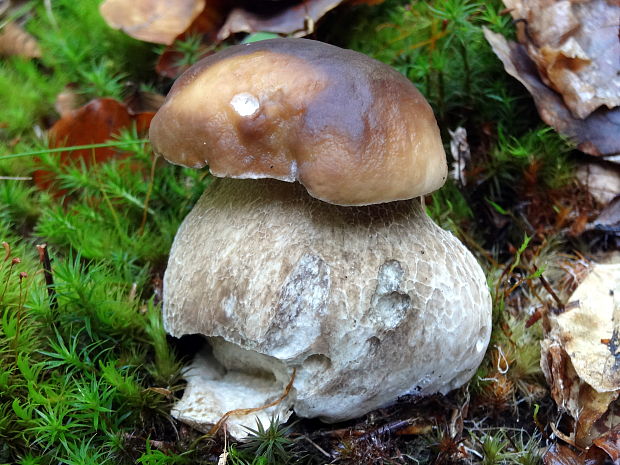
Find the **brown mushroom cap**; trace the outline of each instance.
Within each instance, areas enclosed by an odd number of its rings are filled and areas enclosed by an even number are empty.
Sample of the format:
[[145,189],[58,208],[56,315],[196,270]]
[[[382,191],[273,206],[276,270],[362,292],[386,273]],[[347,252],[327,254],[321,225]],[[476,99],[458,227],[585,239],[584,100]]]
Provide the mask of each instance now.
[[178,79],[151,124],[150,137],[154,150],[173,163],[197,168],[207,165],[214,176],[240,178],[273,178],[291,182],[299,180],[313,197],[338,205],[364,205],[412,198],[434,191],[444,183],[447,171],[445,154],[432,109],[412,83],[392,68],[357,52],[306,39],[273,39],[249,44],[234,46],[200,61]]

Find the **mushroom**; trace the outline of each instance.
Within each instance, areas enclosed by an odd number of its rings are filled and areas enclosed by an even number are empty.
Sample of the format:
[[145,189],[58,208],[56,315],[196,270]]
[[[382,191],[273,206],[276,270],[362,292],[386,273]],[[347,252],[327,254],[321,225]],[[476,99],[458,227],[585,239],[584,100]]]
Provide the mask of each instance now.
[[[230,47],[197,63],[178,79],[152,123],[150,133],[153,149],[173,163],[196,167],[208,166],[215,179],[180,227],[175,239],[164,279],[163,314],[165,328],[171,335],[202,334],[210,346],[197,356],[186,375],[188,386],[172,414],[205,431],[228,411],[272,404],[270,408],[228,417],[228,432],[237,437],[245,435],[240,425],[253,425],[256,417],[266,422],[272,414],[283,420],[294,410],[300,417],[317,417],[330,423],[353,418],[396,401],[400,396],[447,392],[469,381],[484,356],[491,330],[491,300],[483,272],[472,254],[452,235],[433,223],[417,198],[439,188],[446,179],[447,163],[432,109],[410,81],[391,68],[360,53],[305,39],[276,39]],[[291,378],[294,382],[287,397],[277,403]]]

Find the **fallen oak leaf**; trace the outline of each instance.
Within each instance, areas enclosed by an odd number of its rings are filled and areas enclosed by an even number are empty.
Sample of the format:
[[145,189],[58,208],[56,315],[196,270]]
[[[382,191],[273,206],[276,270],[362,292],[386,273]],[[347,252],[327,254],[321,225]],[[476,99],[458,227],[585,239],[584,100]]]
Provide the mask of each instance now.
[[121,30],[131,37],[144,41],[168,45],[172,44],[179,35],[185,32],[205,8],[205,0],[105,0],[100,6],[100,12],[103,17],[110,27]]
[[618,41],[618,29],[620,25],[620,3],[616,1],[599,0],[565,1],[531,0],[504,0],[518,26],[518,38],[520,43],[524,45],[530,58],[535,62],[543,82],[561,95],[571,114],[580,119],[584,119],[599,107],[605,106],[610,109],[620,105],[620,81],[617,76],[620,69],[620,41]]
[[561,96],[542,82],[535,64],[529,57],[523,45],[508,41],[500,34],[495,33],[483,27],[485,37],[491,46],[494,52],[502,62],[507,73],[519,80],[526,88],[532,96],[542,120],[551,126],[558,132],[565,135],[576,144],[578,149],[591,155],[609,157],[620,153],[620,140],[617,136],[620,132],[620,106],[610,110],[598,109],[583,120],[573,116],[564,103]]
[[614,464],[620,463],[620,425],[617,425],[609,431],[593,441],[594,446],[595,446],[602,450],[610,457]]
[[243,32],[247,33],[260,32],[268,32],[280,34],[289,34],[295,37],[302,37],[314,32],[314,24],[325,14],[340,4],[343,0],[305,0],[294,5],[286,7],[275,13],[267,16],[258,12],[249,11],[242,8],[236,8],[231,11],[225,23],[217,34],[218,41],[224,40],[233,34]]
[[[49,132],[51,142],[50,146],[54,148],[65,146],[83,145],[101,142],[109,139],[121,129],[128,126],[132,120],[125,105],[118,101],[110,98],[99,98],[91,101],[85,105],[68,113],[54,124]],[[95,150],[95,161],[105,161],[114,155],[114,151],[108,147]],[[73,156],[82,158],[88,163],[92,154],[89,150],[79,150],[72,152]],[[67,151],[60,154],[63,160],[70,155]]]
[[602,435],[593,441],[593,445],[584,453],[578,454],[571,449],[570,447],[555,443],[550,446],[543,456],[543,461],[544,465],[603,465],[606,461],[606,455],[610,458],[614,464],[620,463],[620,425],[616,425],[613,429]]
[[605,461],[605,455],[603,451],[595,447],[590,448],[587,452],[578,455],[570,447],[555,443],[553,443],[542,457],[544,465],[604,465]]
[[[118,152],[111,146],[102,146],[95,148],[70,148],[102,143],[111,139],[123,129],[129,127],[134,121],[139,132],[146,131],[155,112],[142,113],[137,115],[130,115],[126,106],[122,103],[116,100],[108,98],[99,98],[91,101],[85,105],[64,115],[61,119],[56,122],[49,131],[50,141],[50,148],[57,149],[64,147],[70,147],[65,151],[60,151],[59,158],[59,166],[82,161],[86,166],[106,161],[116,156]],[[54,173],[39,168],[33,174],[34,183],[41,190],[49,189],[54,190],[53,186],[55,179]]]
[[583,460],[574,452],[569,447],[556,443],[551,445],[547,452],[543,456],[543,461],[544,465],[584,465]]

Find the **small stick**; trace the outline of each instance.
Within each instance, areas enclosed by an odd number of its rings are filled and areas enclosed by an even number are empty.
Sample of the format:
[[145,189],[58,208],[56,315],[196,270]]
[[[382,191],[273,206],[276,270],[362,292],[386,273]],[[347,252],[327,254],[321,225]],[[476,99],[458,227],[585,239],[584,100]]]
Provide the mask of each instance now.
[[317,444],[308,437],[304,435],[300,437],[304,439],[307,441],[312,445],[320,452],[328,458],[331,459],[333,458],[332,455],[327,452]]
[[402,430],[414,424],[410,418],[405,420],[397,420],[386,424],[372,431],[362,434],[359,439],[367,439],[375,437],[381,435],[393,435],[398,433],[398,431]]
[[[562,312],[565,310],[565,306],[559,298],[548,282],[544,277],[545,276],[540,275],[539,278],[543,286],[552,297],[556,303],[558,307]],[[538,268],[534,265],[533,267],[535,272],[538,272]]]
[[47,247],[47,244],[36,245],[39,255],[39,259],[43,266],[45,280],[48,291],[50,309],[55,310],[58,308],[57,296],[54,288],[53,273],[52,275],[51,263]]
[[246,415],[260,411],[274,406],[278,404],[284,400],[289,394],[294,382],[296,374],[296,368],[293,368],[292,376],[291,376],[290,380],[283,393],[279,398],[272,402],[262,406],[254,408],[237,409],[226,412],[220,419],[211,429],[208,433],[209,437],[215,435],[219,429],[223,426],[229,417],[233,415]]

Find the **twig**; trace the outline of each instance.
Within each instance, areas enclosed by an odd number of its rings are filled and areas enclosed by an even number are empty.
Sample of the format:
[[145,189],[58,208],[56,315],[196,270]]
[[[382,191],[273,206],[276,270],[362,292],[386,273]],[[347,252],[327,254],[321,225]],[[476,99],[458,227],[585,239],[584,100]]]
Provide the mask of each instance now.
[[307,441],[312,445],[320,452],[328,458],[331,459],[333,458],[332,455],[327,452],[317,444],[308,437],[304,435],[300,437],[304,439]]
[[404,420],[399,420],[393,421],[382,426],[374,430],[365,433],[360,436],[357,440],[369,439],[377,436],[384,435],[392,435],[414,424],[413,419],[408,419]]
[[31,180],[34,178],[30,177],[10,176],[0,176],[0,180],[9,180],[26,181]]
[[[566,309],[564,304],[559,298],[546,279],[541,275],[540,274],[539,278],[543,286],[552,297],[556,303],[558,307],[562,312]],[[538,268],[534,265],[533,264],[534,272],[536,273],[538,272]]]
[[278,404],[284,400],[289,394],[294,382],[296,374],[296,368],[293,368],[293,370],[291,378],[283,393],[279,398],[272,402],[262,406],[254,408],[238,409],[232,410],[225,413],[211,429],[207,434],[211,436],[215,435],[222,426],[227,420],[230,416],[237,415],[246,415],[260,411],[269,408]]
[[47,244],[40,244],[36,245],[39,255],[39,259],[43,266],[45,280],[48,291],[50,309],[55,311],[58,307],[57,296],[54,286],[53,276],[51,267],[51,263],[47,247]]

